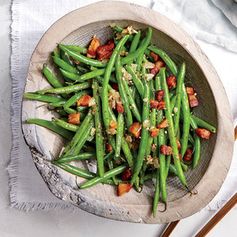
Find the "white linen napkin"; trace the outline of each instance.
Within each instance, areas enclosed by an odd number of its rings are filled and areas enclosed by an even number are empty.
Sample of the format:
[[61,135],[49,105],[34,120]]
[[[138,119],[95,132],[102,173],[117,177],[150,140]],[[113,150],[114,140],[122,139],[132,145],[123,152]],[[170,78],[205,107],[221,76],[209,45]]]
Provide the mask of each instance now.
[[[30,57],[37,43],[43,34],[52,23],[65,14],[77,8],[97,1],[95,0],[72,0],[68,1],[58,0],[45,1],[31,0],[14,0],[12,3],[12,14],[11,37],[12,43],[11,66],[12,88],[11,119],[13,143],[11,155],[11,161],[8,169],[10,180],[10,202],[12,207],[16,207],[25,210],[30,210],[45,209],[57,207],[74,207],[59,200],[51,194],[33,164],[29,150],[25,143],[21,129],[21,99],[24,87]],[[237,91],[237,84],[234,61],[237,61],[237,55],[215,47],[207,45],[200,41],[200,43],[203,49],[211,59],[219,74],[227,91],[235,117],[237,117],[237,94],[233,90]],[[236,185],[237,175],[237,164],[233,163],[227,179],[221,191],[212,202],[209,208],[214,209],[219,207],[223,201],[225,201],[234,189],[234,185]],[[166,0],[168,6],[165,6],[163,1],[157,0],[153,8],[170,17],[172,11],[179,11],[171,8],[171,0]],[[135,0],[131,2],[150,7],[152,1]],[[201,29],[197,22],[191,27]],[[187,23],[181,22],[181,25],[185,28]],[[180,18],[171,18],[179,22]],[[162,9],[159,2],[163,2]],[[220,56],[216,57],[217,52]],[[231,60],[229,62],[223,59]]]
[[[236,21],[237,15],[237,10],[236,3],[233,3],[233,6],[227,3],[233,0],[218,1],[220,0],[178,0],[174,1],[170,0],[156,0],[153,9],[158,11],[164,15],[165,15],[185,29],[190,34],[197,39],[200,39],[207,42],[219,45],[225,48],[234,52],[237,52],[237,25]],[[228,18],[222,13],[224,12],[227,14]],[[230,18],[233,21],[230,24]],[[233,25],[235,21],[236,25]]]
[[220,0],[211,0],[216,7],[220,9],[230,22],[236,27],[237,27],[237,0],[224,0],[226,1]]

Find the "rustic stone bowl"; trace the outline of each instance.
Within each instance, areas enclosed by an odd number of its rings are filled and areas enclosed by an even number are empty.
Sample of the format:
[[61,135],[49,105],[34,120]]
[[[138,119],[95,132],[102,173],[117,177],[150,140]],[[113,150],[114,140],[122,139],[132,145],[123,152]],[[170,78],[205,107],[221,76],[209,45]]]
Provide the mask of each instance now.
[[[195,213],[207,205],[218,192],[226,176],[231,162],[233,146],[233,133],[232,118],[228,101],[223,87],[212,65],[191,37],[175,24],[157,12],[132,4],[107,1],[109,2],[100,2],[74,11],[64,16],[51,26],[39,42],[31,58],[25,89],[26,92],[39,90],[49,86],[41,73],[42,66],[47,60],[50,65],[49,56],[59,42],[84,45],[88,43],[92,35],[96,35],[106,41],[111,33],[110,24],[116,23],[122,26],[132,25],[136,28],[145,28],[150,25],[153,29],[153,35],[152,42],[168,52],[178,65],[185,60],[187,67],[186,81],[190,81],[197,90],[201,105],[194,112],[214,124],[217,128],[217,134],[213,135],[210,140],[202,143],[201,158],[200,165],[194,170],[187,173],[188,188],[197,190],[197,195],[190,195],[180,184],[177,178],[168,178],[168,206],[166,212],[159,212],[155,219],[151,214],[151,208],[153,193],[152,183],[146,185],[142,192],[138,193],[134,190],[121,197],[117,197],[113,186],[99,184],[92,188],[84,190],[78,190],[75,176],[69,174],[52,165],[49,161],[57,156],[63,145],[63,139],[46,129],[35,125],[23,125],[25,138],[32,152],[33,159],[36,166],[52,193],[59,198],[91,213],[111,219],[134,222],[147,223],[166,223],[187,217]],[[39,118],[50,119],[55,115],[39,102],[35,101],[23,101],[22,114],[22,120],[29,118]],[[160,203],[158,209],[164,209]],[[93,169],[93,164],[86,164]],[[84,180],[78,178],[78,183]]]

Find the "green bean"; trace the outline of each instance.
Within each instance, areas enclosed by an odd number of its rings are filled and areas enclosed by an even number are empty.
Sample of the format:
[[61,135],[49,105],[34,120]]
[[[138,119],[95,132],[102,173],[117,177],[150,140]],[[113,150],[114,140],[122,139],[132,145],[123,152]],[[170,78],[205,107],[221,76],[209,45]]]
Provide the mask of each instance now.
[[130,65],[126,65],[126,70],[127,70],[129,74],[131,74],[133,82],[141,97],[143,97],[144,89],[143,83],[142,82],[138,77],[136,73],[135,73],[133,69]]
[[[155,128],[156,126],[156,109],[152,109],[151,111],[150,118],[150,126],[151,128]],[[147,144],[147,147],[146,156],[150,155],[152,144],[154,139],[152,138],[154,137],[149,136]],[[154,90],[153,81],[149,81],[150,89],[151,89],[150,94],[151,99],[154,99]]]
[[74,74],[76,73],[69,72],[61,68],[59,69],[63,76],[66,78],[70,79],[74,81],[80,81],[81,76],[78,74]]
[[[182,162],[181,161],[181,165],[182,167],[184,172],[187,172],[188,170],[188,166]],[[171,167],[170,168],[173,173],[174,173],[173,170],[176,169],[171,163],[170,165]],[[176,170],[175,174],[178,175],[176,174],[177,172]]]
[[171,155],[169,155],[168,157],[167,155],[166,161],[165,174],[165,179],[167,180],[168,175],[170,167],[171,159]]
[[116,118],[111,108],[109,107],[108,109],[110,117],[111,120],[116,121]]
[[[140,185],[143,186],[144,182],[144,178],[147,167],[147,163],[143,161],[142,170],[141,168],[140,175],[140,179],[139,176],[135,182],[136,187],[137,186],[137,182],[140,182]],[[148,136],[147,144],[147,148],[148,147],[146,152],[145,153],[145,157],[146,157],[150,154],[151,150],[151,147],[153,139],[152,137]],[[145,79],[145,75],[146,71],[145,67],[142,68],[142,73],[143,79]],[[152,98],[153,97],[152,90],[150,90],[150,98]],[[146,120],[149,121],[149,126],[152,127],[152,123],[151,120]],[[145,39],[144,38],[141,44],[143,44],[143,43]],[[151,81],[147,82],[147,83],[151,84]],[[153,124],[155,123],[153,120]],[[145,57],[144,60],[145,62]]]
[[107,63],[102,62],[94,59],[89,58],[75,51],[71,50],[64,46],[59,44],[59,48],[65,52],[69,55],[74,59],[87,65],[98,67],[106,67]]
[[130,87],[130,92],[132,97],[135,103],[136,92],[138,90],[133,86]]
[[[64,170],[67,171],[67,172],[77,176],[80,177],[87,179],[91,179],[91,178],[95,177],[95,174],[83,169],[67,164],[60,164],[53,162],[52,163]],[[115,183],[111,180],[109,179],[107,180],[102,181],[102,184],[107,184],[111,185]],[[120,183],[123,181],[119,180],[117,181]]]
[[144,79],[144,97],[143,102],[142,121],[143,125],[141,135],[141,141],[140,141],[138,153],[136,161],[134,168],[133,174],[131,182],[133,185],[136,180],[137,179],[142,167],[144,160],[144,159],[146,152],[147,145],[149,134],[148,129],[150,128],[144,127],[144,121],[145,123],[150,120],[149,119],[150,100],[150,89],[147,82]]
[[[96,153],[94,152],[84,152],[82,153],[81,153],[77,155],[72,155],[66,156],[59,158],[58,159],[53,161],[55,163],[68,163],[74,161],[78,161],[91,159],[95,159],[96,157]],[[107,160],[111,158],[113,154],[113,152],[109,153],[104,157],[104,160]]]
[[[73,109],[69,108],[70,107],[66,105],[66,107],[65,104],[67,104],[68,101],[67,101],[63,103],[51,103],[50,105],[54,107],[59,107],[63,106],[64,109],[68,114],[77,113],[77,111]],[[74,100],[75,97],[74,96],[69,99],[70,101],[73,97]]]
[[[193,121],[198,125],[196,126],[201,127],[209,130],[213,133],[216,133],[216,128],[204,120],[194,115],[191,115],[191,121]],[[192,123],[191,124],[192,126]]]
[[124,106],[125,116],[126,123],[128,128],[132,125],[133,121],[132,115],[131,111],[129,107],[129,103],[127,95],[126,95],[124,86],[122,82],[122,68],[120,62],[120,57],[118,54],[117,59],[115,64],[116,70],[116,76],[118,84],[119,91],[121,98],[123,106]]
[[91,159],[96,157],[96,154],[93,152],[83,152],[83,153],[76,155],[66,156],[58,159],[53,162],[58,163],[67,163],[73,161],[77,161]]
[[135,101],[138,109],[141,115],[142,111],[142,102],[141,98],[138,94],[137,88],[136,90],[136,95],[135,93],[136,97],[135,95]]
[[[150,116],[150,127],[153,128],[156,126],[156,109],[152,109]],[[145,156],[147,157],[149,154],[150,156],[152,144],[154,140],[154,138],[150,136],[149,135],[147,143],[146,154]],[[139,179],[143,180],[144,178],[145,172],[147,168],[147,165],[145,161],[143,164],[143,166],[141,174],[141,178]],[[150,86],[151,84],[150,88],[152,88],[153,82],[151,81],[149,81]],[[151,100],[153,97],[153,93],[151,89],[150,93],[151,95]]]
[[53,120],[55,123],[56,124],[61,127],[67,130],[74,132],[76,132],[79,127],[76,125],[68,123],[62,120],[63,119],[54,118]]
[[69,114],[74,114],[78,112],[78,111],[75,110],[71,108],[67,108],[65,111]]
[[[193,157],[192,166],[193,169],[197,167],[198,164],[200,159],[201,147],[201,142],[199,137],[194,133],[194,153]],[[198,126],[195,120],[191,116],[191,125],[193,129],[199,128],[198,127]]]
[[112,69],[114,65],[116,58],[119,53],[121,48],[126,42],[129,36],[127,35],[120,40],[113,52],[106,68],[103,82],[102,93],[102,106],[103,118],[106,130],[107,129],[109,128],[110,120],[109,106],[108,95],[108,88],[109,80],[111,75]]
[[199,137],[195,134],[194,137],[194,154],[193,158],[192,167],[193,169],[196,168],[199,162],[200,158],[201,146],[201,142]]
[[48,105],[56,108],[59,107],[63,107],[63,106],[66,102],[66,100],[61,100],[61,101],[48,103],[50,104]]
[[80,53],[85,54],[87,53],[87,49],[84,47],[79,46],[75,45],[64,45],[60,44],[70,50]]
[[74,105],[77,101],[78,100],[80,99],[82,95],[84,95],[88,93],[88,90],[84,90],[84,91],[79,92],[72,96],[71,98],[67,100],[65,104],[63,106],[64,110],[67,112],[69,111],[70,113],[70,106]]
[[125,138],[123,136],[122,141],[122,149],[125,157],[130,168],[133,168],[133,157],[131,151],[127,142]]
[[44,95],[40,94],[27,92],[28,93],[24,93],[23,97],[24,99],[33,100],[42,101],[40,102],[56,103],[65,101],[65,100],[59,97],[53,96]]
[[104,74],[105,70],[106,69],[98,69],[88,72],[85,73],[81,75],[75,75],[75,74],[73,75],[63,72],[62,73],[69,78],[73,80],[82,82],[96,77],[101,76]]
[[[112,179],[107,179],[109,180],[105,180],[101,183],[103,184],[112,185],[116,185]],[[117,179],[117,185],[120,183],[124,182],[123,181],[119,179]]]
[[113,169],[106,172],[103,177],[96,177],[88,181],[87,181],[79,186],[81,190],[82,189],[83,189],[91,187],[106,180],[110,179],[110,178],[115,176],[123,172],[126,168],[126,166],[124,165],[120,165],[122,166],[119,166]]
[[117,126],[116,141],[115,158],[118,158],[120,155],[122,141],[124,130],[124,117],[122,113],[119,113],[118,115]]
[[58,57],[54,56],[52,57],[55,64],[61,68],[67,71],[67,72],[76,73],[77,75],[78,71],[77,68],[73,66],[72,66],[64,61],[65,60],[63,60]]
[[45,76],[47,80],[50,84],[51,85],[55,88],[59,88],[64,86],[63,85],[57,78],[53,73],[47,66],[45,63],[43,66],[42,72],[44,76]]
[[84,81],[92,78],[96,78],[95,77],[104,75],[105,71],[105,69],[99,69],[83,74],[82,76],[81,74],[80,81]]
[[[82,81],[90,79],[95,77],[104,75],[105,74],[105,70],[104,68],[102,69],[97,69],[90,72],[88,72],[84,74],[79,77],[78,77],[76,81]],[[138,54],[143,50],[144,46],[142,44],[135,52],[129,53],[125,58],[124,56],[121,60],[121,65],[124,65],[130,63],[136,58],[137,58]],[[114,68],[112,67],[111,71],[114,71]],[[72,74],[71,77],[73,77]],[[69,78],[72,79],[74,78]],[[70,76],[69,74],[68,76]],[[111,81],[111,78],[110,79]]]
[[38,91],[36,91],[40,94],[52,93],[55,94],[69,94],[73,92],[76,92],[81,90],[86,89],[91,87],[91,83],[89,82],[85,82],[77,84],[64,87],[60,88],[46,89]]
[[137,120],[139,122],[141,122],[141,116],[139,111],[133,98],[129,87],[126,81],[125,82],[125,78],[124,80],[123,77],[121,81],[124,87],[126,95],[127,95],[128,101],[132,112],[134,116]]
[[145,50],[149,44],[151,40],[152,34],[152,29],[149,27],[147,31],[146,37],[144,39],[142,44],[140,44],[136,51],[128,54],[128,55],[121,60],[121,64],[123,65],[125,64],[129,64],[135,59],[139,57],[139,55],[143,55],[145,51]]
[[176,102],[176,95],[173,96],[172,95],[170,99],[171,111],[174,112],[174,110]]
[[164,91],[164,99],[166,107],[165,114],[166,118],[168,121],[169,126],[168,127],[168,132],[170,143],[172,147],[173,153],[173,159],[178,175],[179,178],[182,184],[186,187],[187,187],[186,179],[183,172],[180,161],[179,157],[179,153],[177,145],[176,137],[174,131],[174,127],[170,105],[169,92],[168,87],[166,82],[165,69],[166,68],[162,68],[160,69],[161,75],[161,81],[162,87]]
[[174,125],[175,135],[177,135],[179,127],[180,119],[181,102],[182,92],[182,88],[184,81],[185,74],[186,68],[186,64],[184,63],[181,64],[180,70],[178,74],[177,82],[176,93],[176,102],[175,107],[177,108],[174,119]]
[[[146,48],[144,48],[143,51],[141,51],[138,55],[136,59],[137,71],[140,71],[142,63],[142,62],[144,59],[144,54],[146,50]],[[143,38],[140,43],[139,46],[142,46],[144,44],[145,40],[145,38]]]
[[[110,116],[111,119],[115,121],[116,121],[116,119],[115,115],[112,110],[110,106],[108,108]],[[108,83],[108,92],[111,92],[109,91],[114,90]],[[103,84],[103,80],[102,80],[98,78],[97,78],[99,82],[99,83]],[[102,93],[102,88],[99,88],[99,91],[101,95]]]
[[31,119],[27,119],[26,122],[28,124],[33,124],[41,126],[46,128],[58,134],[64,138],[68,139],[69,141],[72,137],[72,133],[67,130],[60,127],[54,123],[54,122],[42,119],[32,118]]
[[183,131],[181,141],[181,153],[182,157],[183,157],[186,151],[188,143],[188,139],[190,127],[191,118],[190,111],[189,103],[188,98],[186,91],[185,85],[183,83],[182,88],[182,99],[181,97],[182,103],[182,108],[183,126]]
[[92,128],[94,124],[93,121],[91,121],[83,134],[81,134],[81,138],[77,141],[76,145],[69,150],[65,155],[75,155],[79,154],[86,141],[87,141],[90,135],[91,131]]
[[101,109],[101,104],[100,99],[98,95],[98,82],[95,80],[93,80],[93,85],[92,83],[93,91],[93,96],[95,99],[95,106],[93,107],[95,115],[94,118],[96,133],[96,150],[97,164],[98,174],[101,178],[104,174],[104,139],[102,131],[102,125],[101,120],[102,122]]
[[[152,109],[150,116],[150,124],[151,128],[154,128],[156,123],[156,109]],[[154,139],[153,137],[149,136],[148,139],[146,151],[146,156],[150,155],[151,151],[151,149]]]
[[85,131],[88,127],[91,121],[93,116],[92,115],[91,111],[89,111],[85,119],[84,119],[76,133],[68,145],[65,147],[64,154],[63,156],[67,156],[68,155],[68,151],[72,148],[77,144],[78,140],[80,140],[83,135],[85,132]]
[[159,199],[160,190],[159,186],[160,188],[160,183],[159,181],[160,177],[159,173],[159,169],[157,169],[156,179],[155,190],[153,201],[153,207],[152,211],[153,213],[153,217],[156,217],[157,210]]
[[[144,50],[145,44],[146,43],[149,41],[150,35],[153,32],[150,30],[148,30],[148,36],[146,38],[146,42],[144,42],[144,45],[139,46],[139,47],[135,52],[129,53],[125,58],[124,56],[121,60],[121,64],[124,65],[130,63]],[[105,69],[96,69],[96,70],[89,72],[86,73],[77,78],[78,81],[82,81],[90,79],[95,77],[104,75],[105,71]],[[114,71],[114,68],[112,67],[111,71]],[[120,49],[122,47],[121,45]],[[74,79],[72,78],[71,78],[69,79]]]
[[79,177],[81,177],[87,179],[91,179],[95,177],[95,174],[92,173],[88,171],[75,166],[73,166],[69,164],[63,164],[54,162],[55,165],[68,172],[69,173],[70,173]]
[[[108,160],[107,163],[110,171],[111,170],[114,168],[113,161],[112,160]],[[115,175],[114,177],[113,175],[112,180],[116,186],[117,184],[118,186],[119,181],[118,183],[118,179]]]
[[153,143],[155,146],[156,147],[152,149],[152,156],[155,157],[157,156],[157,147],[158,141],[158,137],[154,137],[153,139]]
[[138,31],[135,35],[132,41],[129,52],[131,53],[136,51],[138,45],[141,35],[141,31]]
[[[166,159],[165,155],[160,152],[160,149],[158,149],[158,154],[160,166],[160,170],[159,174],[161,197],[163,202],[166,203],[167,199],[167,195],[166,178],[167,178],[166,171]],[[158,142],[157,147],[159,147],[166,144],[166,136],[164,130],[165,129],[160,129],[158,139],[157,138]],[[162,89],[161,84],[161,73],[159,73],[155,78],[155,84],[156,90],[160,90]],[[163,120],[163,116],[164,114],[162,110],[159,110],[157,113],[157,124],[158,124]]]
[[148,31],[146,37],[146,39],[145,37],[141,43],[141,50],[138,55],[137,60],[137,70],[140,71],[140,69],[142,62],[144,54],[146,49],[150,43],[152,35],[152,30],[149,26]]
[[178,72],[177,67],[173,61],[168,55],[167,53],[160,49],[154,46],[149,46],[148,49],[159,55],[161,58],[165,63],[173,74],[176,76]]

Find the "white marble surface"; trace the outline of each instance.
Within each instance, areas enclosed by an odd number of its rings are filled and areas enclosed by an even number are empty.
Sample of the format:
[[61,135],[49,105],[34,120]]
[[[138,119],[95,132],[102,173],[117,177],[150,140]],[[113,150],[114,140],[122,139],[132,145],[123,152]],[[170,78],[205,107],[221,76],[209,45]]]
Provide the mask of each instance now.
[[[114,236],[112,237],[130,236],[134,234],[138,237],[149,236],[153,237],[158,236],[164,226],[158,225],[132,224],[108,220],[103,218],[97,217],[80,210],[72,213],[67,210],[52,210],[47,212],[43,211],[31,212],[26,213],[18,210],[9,208],[9,197],[8,178],[6,168],[9,161],[9,155],[11,144],[10,119],[10,109],[11,81],[9,73],[9,66],[10,44],[9,34],[10,18],[10,0],[0,0],[0,24],[1,28],[0,35],[1,48],[0,53],[0,77],[1,81],[0,92],[0,185],[1,189],[0,196],[0,237],[6,237],[55,236],[69,237],[73,236],[84,237],[88,237],[92,236],[99,237]],[[204,224],[206,220],[212,216],[214,212],[202,211],[194,215],[181,221],[172,234],[173,237],[190,237]],[[212,230],[208,236],[216,237],[221,236],[226,236],[230,237],[235,236],[237,213],[237,209],[234,209]],[[212,45],[212,55],[208,55],[212,61],[223,55],[223,50]],[[201,47],[207,47],[207,44],[201,43]],[[227,53],[225,57],[229,57]]]

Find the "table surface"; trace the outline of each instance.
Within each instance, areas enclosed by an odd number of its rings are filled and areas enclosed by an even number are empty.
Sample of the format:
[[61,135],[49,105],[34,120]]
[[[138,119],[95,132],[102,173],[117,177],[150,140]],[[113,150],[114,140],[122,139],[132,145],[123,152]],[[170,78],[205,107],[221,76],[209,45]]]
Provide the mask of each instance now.
[[[137,237],[147,236],[152,237],[159,236],[166,225],[159,225],[137,224],[127,223],[109,220],[89,214],[83,211],[79,210],[75,212],[70,212],[67,210],[58,210],[27,212],[28,213],[9,207],[9,197],[8,176],[6,168],[9,161],[9,155],[11,147],[10,114],[11,80],[9,71],[10,67],[9,61],[10,53],[10,25],[11,21],[10,8],[10,0],[0,0],[0,24],[1,28],[0,35],[1,48],[0,59],[0,73],[1,77],[0,96],[0,151],[0,185],[1,189],[0,196],[0,237],[7,237],[50,236],[54,235],[71,237],[72,236],[89,236],[104,237],[113,235],[113,237],[129,236],[135,233]],[[173,237],[177,236],[188,237],[192,236],[214,213],[213,211],[202,210],[202,211],[192,216],[181,221],[172,234]],[[212,230],[208,236],[227,236],[229,237],[234,236],[234,232],[237,216],[237,209],[234,209]],[[208,46],[213,47],[213,51],[218,55],[224,51],[216,46]],[[207,44],[200,42],[202,47],[207,47]]]

